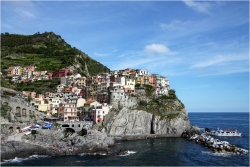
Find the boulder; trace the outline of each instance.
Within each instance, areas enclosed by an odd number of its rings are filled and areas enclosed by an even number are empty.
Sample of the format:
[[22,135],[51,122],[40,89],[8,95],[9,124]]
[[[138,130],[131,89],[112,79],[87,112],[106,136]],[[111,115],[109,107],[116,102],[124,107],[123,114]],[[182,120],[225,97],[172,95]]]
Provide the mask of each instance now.
[[120,151],[116,154],[119,155],[127,155],[129,151],[128,149],[120,149]]

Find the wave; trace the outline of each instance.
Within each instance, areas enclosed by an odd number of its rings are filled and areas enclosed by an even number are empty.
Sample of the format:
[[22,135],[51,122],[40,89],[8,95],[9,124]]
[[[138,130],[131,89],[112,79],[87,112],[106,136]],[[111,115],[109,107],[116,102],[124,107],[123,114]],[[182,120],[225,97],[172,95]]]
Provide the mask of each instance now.
[[202,154],[206,154],[216,156],[221,156],[225,157],[226,156],[230,156],[234,154],[235,153],[226,152],[228,153],[222,153],[207,151],[202,151]]
[[123,155],[118,155],[121,156],[128,156],[132,154],[135,154],[137,152],[133,151],[128,151],[127,153]]
[[108,155],[105,153],[82,153],[77,155],[79,155],[79,156],[92,155]]
[[46,157],[50,157],[47,155],[32,155],[27,158],[21,158],[15,157],[14,159],[4,160],[5,161],[0,163],[2,164],[9,163],[17,163],[28,160],[36,159]]
[[83,156],[87,154],[84,153],[80,153],[82,154],[79,154],[79,156]]
[[[205,151],[202,151],[202,154],[206,154],[216,156],[223,156],[223,157],[227,156],[238,155],[235,153],[231,152],[221,153],[223,152],[218,153],[220,152]],[[239,148],[240,150],[244,151],[245,154],[248,154],[248,150],[247,149]],[[241,155],[243,155],[242,153]]]

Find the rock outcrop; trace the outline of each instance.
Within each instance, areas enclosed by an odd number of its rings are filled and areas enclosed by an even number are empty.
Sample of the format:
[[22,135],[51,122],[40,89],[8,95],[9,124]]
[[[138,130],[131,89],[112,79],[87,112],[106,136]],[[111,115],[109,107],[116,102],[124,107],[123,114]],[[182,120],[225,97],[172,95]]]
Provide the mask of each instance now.
[[188,113],[184,105],[177,97],[174,90],[169,90],[169,95],[157,96],[155,94],[155,89],[150,86],[141,85],[136,91],[136,95],[128,98],[127,100],[111,99],[113,110],[106,115],[103,121],[101,130],[116,139],[129,139],[128,137],[136,139],[139,139],[151,137],[181,137],[184,132],[189,131],[191,127],[190,122],[188,118]]
[[95,130],[91,130],[87,135],[81,136],[76,133],[69,133],[62,130],[58,130],[38,129],[36,134],[23,135],[20,142],[16,141],[10,141],[2,142],[1,147],[1,162],[8,159],[12,159],[16,157],[27,157],[35,154],[40,155],[58,156],[63,155],[74,155],[82,153],[111,154],[114,152],[108,147],[114,145],[114,141],[113,138],[107,136],[107,134]]
[[182,110],[182,111],[170,113],[167,115],[166,115],[162,120],[160,116],[153,116],[152,125],[152,129],[151,133],[154,134],[159,135],[163,135],[167,137],[181,137],[182,133],[187,130],[191,128],[190,122],[187,116],[187,114],[186,110]]
[[121,109],[123,110],[111,112],[105,116],[103,123],[103,127],[102,131],[107,133],[109,135],[115,137],[138,136],[138,135],[142,136],[146,136],[151,137],[149,136],[153,135],[168,137],[181,137],[183,132],[190,129],[191,127],[187,114],[186,110],[184,109],[178,112],[170,112],[164,117],[158,116],[147,112],[142,110],[133,110],[126,108]]
[[108,135],[115,136],[133,135],[137,135],[139,134],[143,135],[150,134],[152,117],[153,115],[144,111],[132,110],[125,108],[124,108],[118,112],[112,112],[108,114],[105,118],[103,123],[103,127],[102,131],[107,133]]

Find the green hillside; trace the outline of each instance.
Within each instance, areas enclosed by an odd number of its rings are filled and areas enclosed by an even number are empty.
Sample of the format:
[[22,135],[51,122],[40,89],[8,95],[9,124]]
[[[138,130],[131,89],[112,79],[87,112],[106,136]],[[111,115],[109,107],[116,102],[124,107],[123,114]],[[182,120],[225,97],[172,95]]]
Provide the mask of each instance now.
[[39,33],[31,35],[26,35],[3,33],[1,35],[1,72],[6,75],[6,69],[10,66],[23,66],[34,65],[37,67],[36,70],[47,70],[48,72],[52,72],[57,69],[66,67],[73,66],[76,72],[86,76],[90,75],[94,75],[101,72],[109,72],[110,69],[93,59],[83,52],[76,48],[71,46],[62,39],[60,35],[56,35],[55,33],[51,32]]

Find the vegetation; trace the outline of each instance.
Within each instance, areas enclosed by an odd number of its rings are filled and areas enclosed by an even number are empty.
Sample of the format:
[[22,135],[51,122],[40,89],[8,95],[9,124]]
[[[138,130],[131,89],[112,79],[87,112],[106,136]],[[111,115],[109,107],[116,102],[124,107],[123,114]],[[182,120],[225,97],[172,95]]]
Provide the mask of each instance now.
[[152,96],[152,95],[154,92],[154,87],[150,85],[144,85],[147,97],[148,96]]
[[180,113],[177,113],[173,114],[169,114],[168,113],[167,118],[172,119],[176,118],[179,114]]
[[55,90],[57,85],[60,84],[60,80],[58,79],[54,79],[52,80],[41,80],[33,82],[30,81],[26,83],[22,82],[22,83],[15,84],[15,89],[18,91],[26,91],[37,92],[35,93],[40,94],[47,91],[53,91]]
[[[139,110],[144,110],[152,114],[160,116],[160,119],[162,119],[166,117],[170,119],[173,119],[178,116],[178,111],[180,111],[185,107],[184,105],[177,97],[174,90],[173,89],[169,90],[168,95],[163,95],[158,97],[154,97],[154,88],[150,86],[143,85],[146,95],[145,97],[140,97],[139,100],[137,108]],[[152,99],[148,102],[143,99],[147,98]],[[137,88],[140,87],[140,88],[143,86],[138,86],[137,84]]]
[[1,105],[0,107],[1,117],[5,117],[4,118],[9,120],[10,121],[11,121],[10,116],[10,112],[9,114],[10,109],[8,105]]
[[100,72],[109,72],[110,70],[105,66],[89,57],[88,55],[74,47],[72,47],[63,40],[61,36],[57,35],[52,32],[45,32],[41,34],[39,32],[32,35],[26,35],[3,33],[1,35],[1,71],[6,73],[6,69],[10,66],[24,66],[33,65],[37,67],[36,71],[37,70],[45,70],[49,72],[52,72],[58,69],[63,68],[77,64],[80,66],[75,70],[82,75],[86,74],[85,65],[86,64],[88,71],[90,75],[94,75]]

